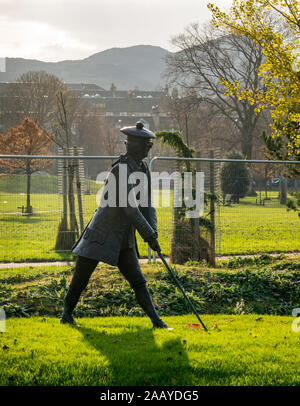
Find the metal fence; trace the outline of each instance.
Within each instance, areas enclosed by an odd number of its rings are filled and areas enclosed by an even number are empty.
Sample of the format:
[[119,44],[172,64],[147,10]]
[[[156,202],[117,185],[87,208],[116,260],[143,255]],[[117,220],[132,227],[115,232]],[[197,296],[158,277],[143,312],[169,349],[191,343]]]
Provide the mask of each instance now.
[[[214,151],[210,151],[211,158],[153,157],[149,164],[153,173],[158,167],[160,171],[204,171],[204,189],[207,196],[202,217],[206,222],[200,222],[200,245],[201,237],[210,244],[208,248],[204,242],[203,253],[199,252],[199,243],[194,250],[195,238],[199,240],[199,235],[194,235],[188,227],[179,228],[179,235],[175,239],[174,230],[178,221],[174,209],[160,217],[160,230],[167,237],[162,241],[168,241],[168,245],[165,249],[171,256],[174,249],[174,262],[183,262],[189,257],[197,261],[202,258],[214,264],[213,256],[222,256],[267,253],[279,253],[300,251],[300,219],[296,207],[292,208],[300,195],[300,162],[282,161],[230,159],[214,158]],[[183,251],[183,258],[178,255],[178,251]],[[184,232],[188,228],[190,232]],[[212,259],[208,256],[212,253]]]
[[[280,161],[239,160],[214,158],[212,151],[210,158],[153,157],[149,162],[152,173],[167,174],[178,173],[183,179],[184,173],[191,172],[194,180],[196,173],[204,173],[203,193],[204,201],[203,211],[200,217],[190,218],[186,216],[187,207],[174,207],[174,193],[179,190],[175,179],[167,190],[162,179],[153,190],[153,199],[157,212],[159,240],[163,253],[177,263],[189,261],[204,261],[214,263],[215,256],[267,253],[283,253],[293,251],[300,251],[300,219],[295,202],[300,191],[300,162]],[[0,156],[0,244],[0,262],[17,262],[73,260],[69,247],[71,242],[78,237],[93,214],[99,202],[101,185],[97,183],[97,175],[101,172],[109,169],[118,156],[89,156],[75,155],[81,151],[72,150],[73,155],[41,156]],[[140,256],[150,259],[151,254],[146,243],[137,234]],[[30,158],[36,169],[34,174],[26,173],[26,164]],[[167,196],[171,204],[167,205],[160,204]],[[11,165],[17,162],[21,165]]]

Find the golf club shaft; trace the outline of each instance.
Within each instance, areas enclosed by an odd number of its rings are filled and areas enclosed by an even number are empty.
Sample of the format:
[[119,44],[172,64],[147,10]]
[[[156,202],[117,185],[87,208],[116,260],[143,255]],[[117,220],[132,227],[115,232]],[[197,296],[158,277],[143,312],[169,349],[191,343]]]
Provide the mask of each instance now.
[[171,275],[176,284],[181,291],[197,318],[198,319],[205,330],[206,331],[208,331],[206,327],[200,318],[196,310],[191,302],[187,296],[184,290],[180,284],[174,273],[172,271],[166,262],[164,257],[163,256],[160,251],[156,251],[163,262],[165,266]]

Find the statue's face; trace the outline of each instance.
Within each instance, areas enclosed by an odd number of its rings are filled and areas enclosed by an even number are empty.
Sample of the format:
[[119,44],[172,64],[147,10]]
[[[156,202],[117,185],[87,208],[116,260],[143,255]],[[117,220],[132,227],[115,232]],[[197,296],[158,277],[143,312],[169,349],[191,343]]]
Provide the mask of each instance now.
[[127,152],[135,158],[135,159],[140,160],[146,158],[153,144],[151,140],[149,139],[137,139],[132,138],[128,139],[126,144]]

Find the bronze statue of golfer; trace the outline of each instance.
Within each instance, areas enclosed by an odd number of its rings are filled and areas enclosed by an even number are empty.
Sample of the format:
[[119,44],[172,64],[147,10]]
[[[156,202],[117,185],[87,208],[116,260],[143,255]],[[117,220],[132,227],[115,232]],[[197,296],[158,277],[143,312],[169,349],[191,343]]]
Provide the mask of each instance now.
[[[168,328],[166,324],[161,320],[156,311],[146,284],[146,280],[140,268],[136,250],[136,244],[135,231],[137,230],[145,242],[148,242],[152,250],[159,250],[156,213],[151,201],[151,178],[149,169],[145,160],[152,145],[152,141],[155,137],[154,133],[144,128],[143,123],[139,122],[134,127],[125,127],[120,130],[127,136],[126,148],[127,152],[114,163],[106,181],[106,185],[114,178],[110,185],[114,185],[115,196],[112,200],[113,204],[100,204],[81,236],[72,248],[72,252],[77,254],[75,270],[64,301],[64,309],[61,319],[62,323],[76,324],[72,314],[83,290],[86,288],[91,275],[99,261],[118,267],[134,291],[138,303],[152,322],[154,328]],[[142,172],[147,180],[147,203],[141,206],[138,201],[134,182],[127,181],[133,174]],[[121,198],[120,194],[130,196],[136,204],[120,204]],[[126,181],[120,179],[120,169],[126,170]]]

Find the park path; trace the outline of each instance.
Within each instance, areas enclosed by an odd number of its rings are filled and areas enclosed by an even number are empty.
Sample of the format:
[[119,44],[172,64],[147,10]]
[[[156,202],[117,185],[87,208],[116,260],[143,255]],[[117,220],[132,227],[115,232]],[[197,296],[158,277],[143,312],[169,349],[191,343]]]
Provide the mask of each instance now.
[[[0,263],[0,269],[10,268],[25,267],[30,267],[51,266],[57,266],[68,265],[72,266],[76,263],[73,261],[49,261],[47,262],[20,262]],[[245,258],[254,257],[262,254],[253,254],[251,255],[239,255],[221,256],[217,256],[216,259],[218,261],[222,261],[231,259],[236,258]],[[285,252],[284,255],[289,258],[297,257],[300,258],[300,252]],[[142,258],[138,261],[141,263],[148,263],[148,258]],[[280,255],[280,253],[271,253],[267,255],[275,257]],[[161,258],[156,258],[156,262],[161,262]],[[169,258],[165,257],[168,262]]]

